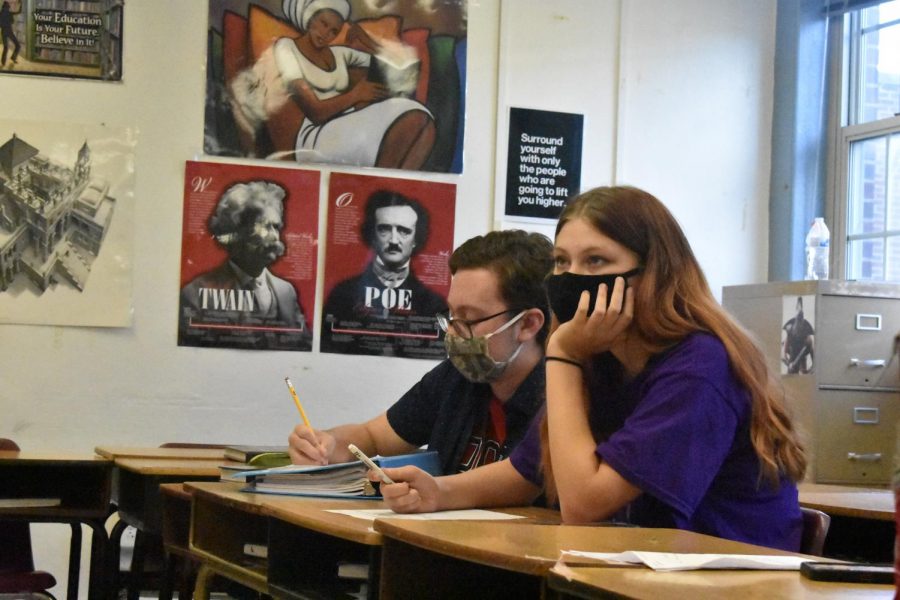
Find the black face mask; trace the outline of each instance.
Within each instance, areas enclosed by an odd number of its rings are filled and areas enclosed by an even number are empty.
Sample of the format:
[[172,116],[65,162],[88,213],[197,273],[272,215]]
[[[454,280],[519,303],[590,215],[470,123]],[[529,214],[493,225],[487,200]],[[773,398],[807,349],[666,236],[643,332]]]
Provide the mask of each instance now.
[[642,269],[636,268],[627,272],[618,274],[590,275],[580,275],[567,272],[548,276],[545,281],[545,285],[551,309],[561,324],[574,318],[583,291],[589,291],[590,297],[587,315],[593,312],[597,297],[598,286],[602,283],[607,283],[608,295],[606,301],[608,307],[610,301],[610,297],[616,278],[621,277],[625,279],[626,289],[628,278],[639,273]]

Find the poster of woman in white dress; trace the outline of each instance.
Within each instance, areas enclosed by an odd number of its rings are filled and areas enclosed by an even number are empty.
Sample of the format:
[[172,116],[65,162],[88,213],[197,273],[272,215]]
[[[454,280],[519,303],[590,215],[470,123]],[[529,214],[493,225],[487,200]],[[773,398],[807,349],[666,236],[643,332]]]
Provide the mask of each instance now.
[[205,151],[213,155],[253,157],[287,161],[442,172],[461,173],[465,100],[466,28],[466,0],[390,2],[386,5],[365,0],[210,0],[210,25],[208,43]]

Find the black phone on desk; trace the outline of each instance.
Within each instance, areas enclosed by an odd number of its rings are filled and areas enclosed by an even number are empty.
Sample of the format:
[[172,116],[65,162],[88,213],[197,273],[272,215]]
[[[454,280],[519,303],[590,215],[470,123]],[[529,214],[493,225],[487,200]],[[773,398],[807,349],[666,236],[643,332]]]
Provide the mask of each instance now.
[[894,565],[838,562],[819,562],[811,561],[801,563],[800,568],[801,575],[812,580],[823,581],[855,583],[894,584]]

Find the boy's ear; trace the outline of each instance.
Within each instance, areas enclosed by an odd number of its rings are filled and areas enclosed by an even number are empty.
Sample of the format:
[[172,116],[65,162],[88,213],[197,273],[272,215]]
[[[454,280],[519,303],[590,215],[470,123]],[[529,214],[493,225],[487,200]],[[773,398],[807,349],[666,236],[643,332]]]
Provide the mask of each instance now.
[[526,341],[532,339],[536,336],[543,326],[545,321],[543,313],[540,309],[532,308],[527,310],[526,314],[522,318],[523,326],[520,335],[524,336],[521,341]]

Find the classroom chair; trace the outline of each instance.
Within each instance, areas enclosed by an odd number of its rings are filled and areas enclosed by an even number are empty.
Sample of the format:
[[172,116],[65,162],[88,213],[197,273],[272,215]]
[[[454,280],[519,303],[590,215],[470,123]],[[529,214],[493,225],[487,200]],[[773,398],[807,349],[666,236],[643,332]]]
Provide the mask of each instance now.
[[830,525],[830,516],[823,512],[813,508],[801,507],[803,522],[800,553],[819,556],[823,555],[824,544]]
[[[55,599],[48,590],[56,585],[56,579],[48,572],[35,570],[32,549],[29,523],[24,521],[0,521],[0,594],[14,594],[17,598],[26,597]],[[14,441],[0,437],[0,450],[18,451],[19,447]]]

